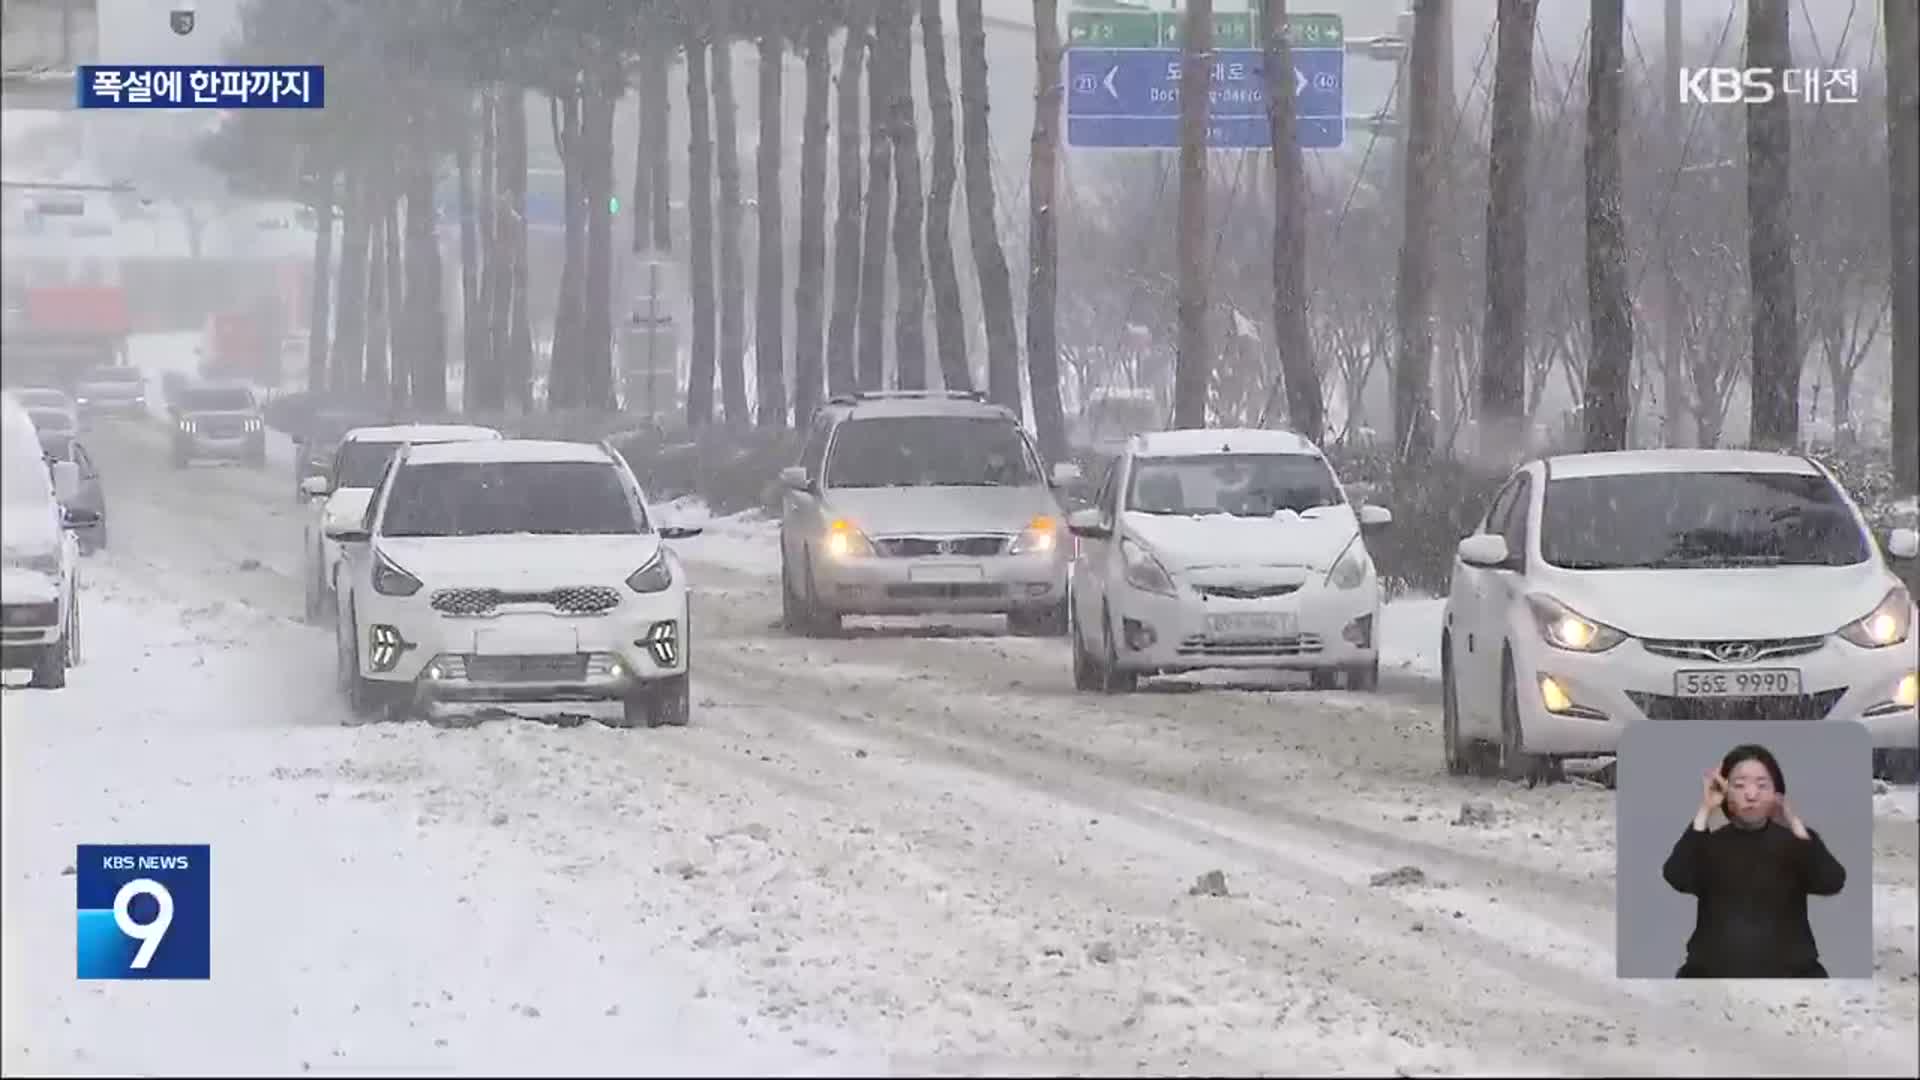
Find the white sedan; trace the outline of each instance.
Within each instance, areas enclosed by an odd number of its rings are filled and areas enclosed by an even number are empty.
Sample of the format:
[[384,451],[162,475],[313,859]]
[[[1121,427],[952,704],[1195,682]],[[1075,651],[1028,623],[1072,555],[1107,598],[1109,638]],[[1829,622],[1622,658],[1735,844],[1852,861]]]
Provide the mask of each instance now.
[[1391,523],[1391,513],[1373,505],[1356,512],[1319,448],[1294,433],[1236,429],[1162,432],[1135,436],[1111,467],[1092,508],[1072,514],[1068,525],[1078,540],[1070,584],[1070,628],[1077,688],[1113,692],[1132,690],[1141,676],[1219,668],[1306,670],[1322,690],[1343,676],[1350,690],[1377,686],[1379,583],[1363,534]]
[[[1731,450],[1662,450],[1580,454],[1530,461],[1498,493],[1477,533],[1460,542],[1442,629],[1444,751],[1449,771],[1544,779],[1557,759],[1611,755],[1626,725],[1642,721],[1742,719],[1865,723],[1879,756],[1919,746],[1912,602],[1851,499],[1823,467],[1802,456]],[[1902,528],[1889,535],[1886,556],[1914,558],[1920,535]]]

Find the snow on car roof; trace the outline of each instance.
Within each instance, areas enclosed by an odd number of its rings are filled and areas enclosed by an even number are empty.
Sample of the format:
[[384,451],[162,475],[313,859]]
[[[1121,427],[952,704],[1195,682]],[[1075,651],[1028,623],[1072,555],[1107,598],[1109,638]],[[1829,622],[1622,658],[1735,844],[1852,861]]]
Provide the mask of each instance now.
[[520,462],[542,462],[611,463],[612,459],[604,449],[594,444],[549,440],[519,439],[443,442],[417,446],[408,451],[407,465],[466,463]]
[[1003,406],[989,402],[959,398],[931,396],[930,397],[874,398],[862,399],[850,404],[842,402],[834,403],[848,410],[848,419],[882,417],[931,417],[944,416],[974,418],[1009,418],[1012,414]]
[[472,440],[499,440],[504,437],[498,430],[484,426],[447,424],[404,424],[357,427],[348,431],[342,441],[410,442],[417,444],[428,444],[451,441]]
[[1751,450],[1682,448],[1581,453],[1552,457],[1546,460],[1550,476],[1556,479],[1654,473],[1690,472],[1747,472],[1818,475],[1816,467],[1804,457],[1790,454]]
[[1281,430],[1236,428],[1232,429],[1186,429],[1141,434],[1134,437],[1134,451],[1139,457],[1201,456],[1225,453],[1303,454],[1321,456],[1320,448],[1296,433]]

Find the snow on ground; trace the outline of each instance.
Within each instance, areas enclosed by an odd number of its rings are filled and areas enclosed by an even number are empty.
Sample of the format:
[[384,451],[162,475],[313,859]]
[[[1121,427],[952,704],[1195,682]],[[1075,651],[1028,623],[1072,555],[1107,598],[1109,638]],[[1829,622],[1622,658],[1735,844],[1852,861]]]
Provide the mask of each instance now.
[[[445,734],[425,727],[340,727],[324,637],[313,630],[239,605],[184,605],[159,598],[107,558],[90,561],[84,628],[87,657],[63,692],[5,691],[5,1071],[229,1072],[326,1070],[750,1074],[871,1068],[872,1064],[821,1056],[836,1040],[823,1032],[780,1031],[704,993],[705,977],[664,955],[669,935],[645,896],[658,890],[650,864],[592,878],[556,861],[551,825],[530,814],[461,819],[441,807],[494,789],[502,772],[540,760],[542,735],[494,734],[462,762],[473,774],[435,766]],[[80,983],[74,979],[73,846],[101,842],[211,843],[214,880],[213,980],[203,984]],[[601,859],[618,860],[619,830],[649,831],[650,821],[617,821]]]
[[1903,785],[1877,784],[1874,800],[1874,816],[1901,821],[1913,822],[1920,819],[1920,787],[1911,784]]
[[1383,669],[1400,671],[1437,681],[1441,675],[1439,646],[1446,599],[1423,596],[1402,596],[1382,604],[1380,623],[1380,661]]

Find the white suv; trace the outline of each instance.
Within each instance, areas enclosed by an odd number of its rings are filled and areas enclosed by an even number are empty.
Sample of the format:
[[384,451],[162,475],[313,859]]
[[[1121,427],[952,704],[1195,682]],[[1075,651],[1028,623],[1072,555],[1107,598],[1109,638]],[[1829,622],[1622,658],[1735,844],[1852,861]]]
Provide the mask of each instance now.
[[[1822,466],[1802,456],[1735,450],[1661,450],[1576,454],[1529,462],[1496,495],[1479,531],[1460,542],[1442,631],[1443,745],[1450,773],[1497,772],[1532,781],[1550,776],[1556,758],[1611,755],[1625,726],[1636,722],[1735,719],[1865,723],[1879,757],[1918,746],[1913,603],[1851,499]],[[1913,559],[1920,536],[1900,528],[1888,536],[1886,555]]]
[[1068,523],[1078,542],[1070,580],[1070,631],[1077,689],[1131,692],[1141,676],[1216,668],[1305,670],[1317,689],[1329,689],[1343,676],[1348,689],[1370,690],[1377,686],[1379,583],[1363,534],[1388,526],[1393,516],[1382,506],[1354,508],[1321,451],[1305,438],[1280,430],[1173,430],[1134,436],[1109,470],[1092,507],[1074,513]]
[[333,612],[335,576],[341,562],[341,545],[327,538],[327,527],[349,528],[363,520],[371,496],[395,450],[401,446],[477,440],[499,440],[504,436],[493,428],[464,425],[419,424],[354,428],[346,433],[325,472],[303,478],[300,492],[311,502],[303,541],[306,618],[315,621]]
[[68,668],[79,664],[79,556],[73,528],[98,523],[97,513],[71,505],[80,483],[77,466],[68,460],[48,466],[30,413],[10,394],[0,395],[0,617],[0,668],[30,668],[32,688],[55,689],[65,687]]
[[340,578],[336,640],[339,680],[356,715],[421,711],[431,716],[491,705],[597,716],[619,726],[688,723],[689,596],[681,562],[661,541],[697,535],[699,528],[659,528],[627,464],[608,448],[569,442],[499,439],[403,447],[395,453],[361,524],[328,528],[327,536],[350,547]]

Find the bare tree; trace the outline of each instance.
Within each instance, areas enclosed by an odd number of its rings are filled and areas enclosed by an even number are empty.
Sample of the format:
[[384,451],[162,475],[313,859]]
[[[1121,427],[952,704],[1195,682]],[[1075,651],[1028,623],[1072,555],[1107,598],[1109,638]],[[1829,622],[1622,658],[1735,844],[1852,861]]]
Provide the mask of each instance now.
[[784,151],[781,127],[785,41],[777,27],[762,27],[758,43],[759,55],[758,105],[759,143],[757,150],[758,274],[756,289],[756,424],[763,428],[786,428],[788,404],[785,384],[784,335],[785,302],[784,275],[785,250],[782,211],[781,161]]
[[956,0],[956,20],[960,52],[963,164],[970,241],[978,280],[987,347],[989,398],[1021,414],[1020,359],[1008,265],[998,234],[988,121],[988,71],[981,0]]
[[386,241],[390,223],[390,188],[383,177],[375,182],[369,197],[369,245],[365,335],[362,366],[364,391],[367,405],[385,404],[389,391],[388,361],[389,345],[387,310],[389,297],[387,285],[389,253]]
[[924,389],[927,385],[925,337],[926,273],[923,245],[924,202],[911,75],[911,35],[915,0],[887,0],[882,21],[881,48],[893,58],[895,76],[891,81],[889,132],[892,143],[896,192],[893,243],[900,290],[895,316],[896,385],[904,389]]
[[861,217],[862,201],[860,92],[863,61],[871,19],[870,0],[851,0],[836,95],[839,126],[836,172],[838,203],[835,230],[833,307],[828,332],[826,370],[829,393],[838,394],[853,390],[857,383],[855,367],[856,318],[860,308],[862,262],[861,255]]
[[1489,157],[1489,186],[1486,222],[1486,305],[1484,351],[1480,367],[1479,394],[1482,452],[1499,462],[1513,459],[1524,445],[1528,293],[1529,163],[1533,115],[1533,46],[1539,0],[1500,0]]
[[1174,425],[1181,428],[1203,428],[1207,422],[1207,389],[1213,362],[1206,323],[1209,305],[1207,273],[1208,221],[1206,161],[1209,147],[1210,85],[1212,69],[1212,0],[1193,0],[1186,5],[1181,61],[1180,100],[1180,169],[1178,245],[1179,251],[1178,347],[1174,383]]
[[336,174],[330,165],[318,171],[311,200],[315,221],[315,237],[310,286],[307,385],[310,391],[317,393],[325,390],[329,336],[328,316],[331,309],[331,284],[335,222],[335,200]]
[[888,296],[887,283],[888,226],[892,216],[891,143],[888,134],[890,96],[898,59],[879,46],[880,24],[890,0],[875,0],[874,34],[868,73],[868,175],[863,238],[860,303],[858,319],[858,355],[857,386],[869,390],[880,389],[884,382],[885,354],[884,319]]
[[1920,490],[1920,208],[1920,126],[1920,71],[1912,61],[1920,47],[1920,17],[1910,0],[1885,0],[1884,21],[1888,61],[1887,126],[1892,247],[1891,270],[1892,453],[1897,487],[1906,494]]
[[711,136],[708,59],[712,29],[703,16],[705,0],[684,0],[689,32],[685,45],[689,135],[688,187],[691,303],[689,374],[686,403],[688,427],[697,430],[711,425],[714,419],[715,345],[714,337],[715,311],[713,237],[713,148]]
[[1398,462],[1412,471],[1421,471],[1431,458],[1434,442],[1430,381],[1434,345],[1433,314],[1433,262],[1436,225],[1432,183],[1440,158],[1440,121],[1444,106],[1438,88],[1441,66],[1441,38],[1448,0],[1414,0],[1414,34],[1408,65],[1405,202],[1396,299],[1398,354],[1393,370],[1393,409]]
[[[1056,310],[1058,277],[1058,199],[1060,116],[1063,94],[1061,65],[1062,51],[1057,0],[1034,0],[1034,41],[1036,65],[1035,111],[1029,181],[1029,231],[1028,254],[1030,269],[1027,311],[1027,345],[1028,377],[1039,449],[1049,462],[1064,461],[1068,451],[1061,397]],[[1191,6],[1211,8],[1211,0],[1190,0]]]
[[1618,450],[1627,446],[1634,344],[1631,299],[1628,286],[1626,237],[1621,194],[1620,137],[1625,50],[1624,0],[1592,0],[1589,49],[1586,157],[1586,262],[1591,352],[1587,364],[1582,410],[1587,451]]
[[1265,82],[1270,111],[1274,207],[1272,274],[1275,342],[1284,376],[1289,416],[1293,429],[1316,444],[1324,440],[1324,403],[1313,346],[1307,279],[1307,192],[1302,152],[1297,140],[1295,89],[1286,0],[1267,0],[1263,32]]
[[596,53],[582,89],[580,123],[582,169],[581,186],[586,235],[581,296],[580,405],[597,410],[614,410],[617,406],[612,347],[612,263],[613,229],[611,202],[614,190],[613,123],[616,104],[625,92],[625,82],[617,64]]
[[804,33],[805,93],[800,181],[800,231],[795,293],[794,419],[797,426],[805,425],[821,402],[823,311],[827,275],[825,183],[827,142],[830,132],[828,113],[831,71],[830,28],[825,19],[816,19],[808,25]]
[[709,6],[713,33],[711,73],[718,181],[717,197],[720,328],[719,360],[724,420],[729,427],[742,426],[750,421],[745,383],[744,269],[741,241],[742,193],[732,61],[734,0],[712,0]]
[[956,159],[953,96],[948,74],[941,0],[921,0],[920,8],[927,100],[932,122],[932,176],[926,216],[926,250],[931,281],[939,362],[944,387],[952,389],[971,389],[973,382],[967,358],[967,331],[951,233],[952,204],[958,179]]
[[338,268],[338,301],[335,307],[335,323],[329,367],[331,389],[339,395],[358,394],[361,387],[366,336],[367,276],[372,227],[372,203],[365,166],[356,163],[347,170],[345,215],[341,256]]
[[[456,143],[456,163],[460,193],[460,221],[462,314],[461,359],[463,370],[463,408],[470,411],[477,407],[480,382],[486,362],[479,358],[487,345],[485,329],[485,306],[481,275],[481,246],[478,217],[485,213],[484,204],[488,197],[486,176],[482,175],[476,199],[473,160],[474,131],[464,129],[458,133]],[[491,108],[483,104],[478,111],[478,125],[484,130],[491,120]],[[481,150],[483,162],[486,156],[484,143]]]
[[1769,69],[1776,92],[1769,101],[1751,100],[1746,104],[1750,295],[1752,299],[1752,349],[1750,442],[1756,446],[1790,448],[1798,444],[1801,359],[1792,236],[1791,123],[1787,97],[1778,91],[1780,78],[1792,65],[1790,42],[1790,0],[1750,0],[1747,9],[1747,67]]

